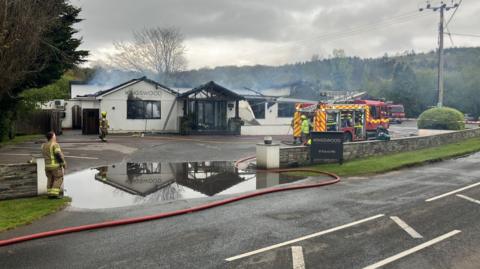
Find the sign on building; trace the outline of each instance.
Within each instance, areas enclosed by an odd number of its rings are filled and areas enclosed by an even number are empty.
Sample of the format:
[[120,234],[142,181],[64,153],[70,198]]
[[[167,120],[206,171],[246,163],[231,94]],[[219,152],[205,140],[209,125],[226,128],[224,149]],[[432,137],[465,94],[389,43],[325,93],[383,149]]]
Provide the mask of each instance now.
[[319,162],[324,163],[339,162],[341,165],[343,162],[343,132],[311,132],[310,135],[311,135],[310,156],[311,163]]

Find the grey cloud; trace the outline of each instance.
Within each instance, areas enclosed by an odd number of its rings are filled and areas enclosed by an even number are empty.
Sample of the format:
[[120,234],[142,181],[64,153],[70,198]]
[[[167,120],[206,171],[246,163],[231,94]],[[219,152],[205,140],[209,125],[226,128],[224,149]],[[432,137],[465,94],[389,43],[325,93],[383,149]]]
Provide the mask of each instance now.
[[[146,27],[161,26],[178,26],[188,39],[203,38],[213,40],[241,41],[245,39],[278,43],[298,42],[301,47],[301,56],[327,50],[332,47],[349,48],[348,54],[365,54],[358,56],[381,55],[385,51],[413,49],[412,39],[419,37],[430,37],[435,45],[438,15],[429,10],[430,14],[412,21],[413,17],[422,16],[416,9],[425,1],[417,0],[365,0],[361,1],[341,0],[295,0],[136,0],[71,0],[84,9],[81,15],[85,20],[79,26],[84,39],[84,47],[95,52],[118,40],[130,40],[132,31]],[[464,1],[451,26],[452,31],[478,34],[480,3],[475,1]],[[369,48],[362,47],[362,41],[376,38],[384,40],[380,45]],[[293,49],[288,59],[298,60]],[[348,36],[350,29],[362,29]],[[412,17],[399,17],[407,13]]]

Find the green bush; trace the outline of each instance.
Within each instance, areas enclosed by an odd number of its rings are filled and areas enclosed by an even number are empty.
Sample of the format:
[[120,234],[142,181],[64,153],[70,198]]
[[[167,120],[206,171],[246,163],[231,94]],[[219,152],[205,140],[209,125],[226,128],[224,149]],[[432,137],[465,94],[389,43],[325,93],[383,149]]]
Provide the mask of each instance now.
[[419,116],[417,125],[419,129],[429,129],[452,130],[461,130],[465,128],[464,116],[461,112],[455,109],[446,107],[439,108],[432,108],[425,111]]

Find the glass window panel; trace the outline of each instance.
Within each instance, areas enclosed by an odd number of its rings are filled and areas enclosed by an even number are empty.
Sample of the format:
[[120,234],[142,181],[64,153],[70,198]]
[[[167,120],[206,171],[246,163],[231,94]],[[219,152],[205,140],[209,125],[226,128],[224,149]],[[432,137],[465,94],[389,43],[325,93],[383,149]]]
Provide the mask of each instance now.
[[293,117],[294,114],[296,110],[295,108],[295,104],[293,103],[278,103],[278,117],[284,117],[288,118]]
[[263,101],[256,101],[250,100],[252,101],[249,101],[251,107],[254,115],[256,119],[265,119],[265,102]]
[[144,107],[146,107],[144,117],[145,119],[149,119],[152,118],[153,111],[152,106],[154,105],[150,102],[146,102],[146,106]]
[[161,117],[161,102],[153,102],[152,105],[152,118],[155,118],[160,119]]
[[161,103],[157,101],[130,100],[127,100],[127,119],[150,119],[154,118],[157,119],[161,118]]

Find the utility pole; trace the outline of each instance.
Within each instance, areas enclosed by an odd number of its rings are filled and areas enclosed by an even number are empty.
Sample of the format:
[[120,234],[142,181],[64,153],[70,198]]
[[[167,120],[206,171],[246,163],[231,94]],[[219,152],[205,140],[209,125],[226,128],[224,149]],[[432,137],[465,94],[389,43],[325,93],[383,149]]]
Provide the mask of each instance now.
[[437,107],[443,107],[444,91],[444,59],[443,55],[444,39],[444,12],[449,10],[453,8],[457,8],[459,4],[452,1],[451,5],[447,5],[444,1],[441,1],[439,5],[433,6],[431,5],[430,1],[426,1],[426,8],[420,8],[419,11],[422,11],[426,9],[430,9],[434,11],[434,12],[438,11],[440,12],[439,33],[439,37],[438,60],[438,77],[437,86],[438,94]]

